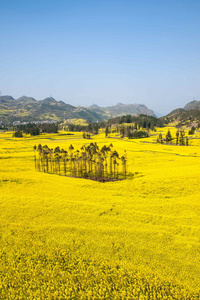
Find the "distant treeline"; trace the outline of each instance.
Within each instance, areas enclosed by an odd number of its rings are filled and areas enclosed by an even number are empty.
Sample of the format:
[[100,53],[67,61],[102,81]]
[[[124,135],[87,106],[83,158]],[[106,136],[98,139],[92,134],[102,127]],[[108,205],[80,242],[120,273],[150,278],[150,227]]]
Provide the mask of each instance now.
[[[108,136],[108,134],[113,133],[119,133],[122,137],[126,136],[129,138],[137,138],[148,137],[149,135],[145,130],[149,130],[149,129],[154,130],[156,126],[157,127],[162,127],[164,126],[164,122],[157,118],[152,116],[144,115],[135,116],[129,115],[124,115],[126,116],[117,117],[110,119],[105,122],[97,123],[93,123],[91,122],[87,125],[82,125],[68,124],[67,129],[67,130],[72,131],[85,132],[94,134],[98,134],[99,130],[100,129],[104,129],[105,127],[105,135]],[[124,125],[124,123],[129,124],[131,124],[129,125]],[[144,130],[140,130],[142,129],[146,129]]]
[[141,114],[141,115],[136,116],[128,115],[113,118],[108,120],[106,123],[107,126],[115,124],[132,123],[134,123],[136,128],[144,128],[153,130],[155,126],[156,127],[164,127],[164,122],[161,120],[155,117]]
[[67,125],[67,129],[68,131],[77,132],[88,132],[94,134],[98,134],[100,128],[105,127],[105,123],[104,122],[100,123],[95,123],[91,122],[87,125],[83,125],[69,124]]
[[127,159],[126,152],[120,158],[117,151],[113,149],[113,145],[111,144],[108,146],[104,145],[101,149],[96,143],[91,143],[88,145],[83,145],[80,150],[75,150],[72,144],[67,150],[61,149],[58,146],[54,149],[49,148],[47,145],[43,146],[40,143],[38,146],[34,146],[35,158],[35,166],[36,170],[51,173],[68,176],[91,179],[101,181],[108,181],[113,180],[122,179],[126,178],[127,172]]
[[19,134],[20,136],[19,132],[26,134],[29,134],[33,136],[39,135],[41,133],[58,133],[58,125],[53,123],[38,124],[32,123],[28,123],[26,124],[20,125],[16,125],[14,128],[16,133],[14,133],[15,137],[17,134],[19,138],[20,137]]

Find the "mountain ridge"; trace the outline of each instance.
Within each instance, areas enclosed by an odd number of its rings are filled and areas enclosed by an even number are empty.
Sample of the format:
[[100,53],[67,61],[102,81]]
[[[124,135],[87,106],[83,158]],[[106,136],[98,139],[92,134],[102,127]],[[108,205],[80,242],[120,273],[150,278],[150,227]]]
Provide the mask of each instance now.
[[189,102],[182,108],[178,108],[174,110],[173,109],[170,113],[163,117],[161,119],[167,124],[175,122],[178,124],[175,126],[179,127],[191,124],[193,126],[199,126],[200,124],[200,101],[196,100],[194,100]]
[[200,109],[200,101],[198,100],[195,100],[191,101],[186,104],[183,109],[187,111],[187,110],[196,109]]
[[22,96],[15,100],[12,96],[6,95],[4,96],[0,96],[0,122],[28,121],[43,120],[49,120],[62,121],[66,119],[76,118],[80,118],[95,122],[98,121],[103,121],[113,117],[118,116],[129,114],[134,115],[145,114],[155,116],[155,114],[153,111],[143,104],[127,104],[119,103],[113,106],[101,107],[95,104],[88,107],[78,106],[74,106],[66,103],[61,100],[58,101],[52,97],[48,97],[42,100],[37,100],[32,97]]

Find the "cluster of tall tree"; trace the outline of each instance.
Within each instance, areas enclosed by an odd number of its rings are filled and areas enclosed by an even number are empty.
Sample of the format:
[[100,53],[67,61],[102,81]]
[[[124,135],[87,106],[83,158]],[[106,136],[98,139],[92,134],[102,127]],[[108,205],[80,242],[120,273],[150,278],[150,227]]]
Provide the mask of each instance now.
[[157,142],[163,144],[164,142],[169,143],[175,142],[177,146],[178,145],[183,145],[187,146],[189,145],[189,141],[188,136],[185,136],[185,131],[183,130],[177,130],[176,135],[177,136],[173,138],[171,133],[169,129],[165,137],[165,139],[162,134],[163,133],[160,133],[157,139]]
[[33,136],[39,135],[41,133],[58,133],[58,125],[54,123],[48,123],[40,124],[32,123],[29,123],[25,124],[17,125],[14,129],[17,131],[21,131],[22,133],[29,134]]
[[111,144],[108,146],[105,145],[100,149],[97,143],[91,143],[88,145],[83,145],[80,150],[75,150],[72,144],[67,150],[62,149],[61,150],[59,146],[54,149],[49,148],[47,145],[43,146],[40,143],[37,147],[35,144],[34,149],[35,169],[39,171],[74,177],[91,179],[101,181],[106,181],[113,180],[122,179],[126,178],[127,174],[127,156],[125,151],[123,156],[119,157],[118,151],[113,150],[113,145]]

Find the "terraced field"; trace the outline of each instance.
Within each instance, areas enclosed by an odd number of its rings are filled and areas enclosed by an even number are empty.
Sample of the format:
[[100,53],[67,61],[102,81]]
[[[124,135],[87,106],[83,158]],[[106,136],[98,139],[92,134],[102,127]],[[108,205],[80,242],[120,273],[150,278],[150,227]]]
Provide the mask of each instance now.
[[[200,257],[200,193],[199,189],[200,171],[200,142],[198,134],[189,141],[189,146],[162,145],[155,143],[157,135],[162,131],[166,132],[168,128],[161,128],[150,138],[138,140],[120,140],[114,137],[106,138],[101,133],[88,141],[82,138],[82,133],[68,135],[63,132],[56,134],[44,134],[38,137],[13,138],[11,133],[0,133],[0,299],[171,299],[199,299]],[[103,146],[111,143],[121,156],[126,148],[128,159],[128,170],[132,175],[125,180],[103,183],[85,179],[73,178],[35,171],[33,146],[40,143],[53,148],[57,146],[66,149],[71,144],[78,148],[91,141]]]

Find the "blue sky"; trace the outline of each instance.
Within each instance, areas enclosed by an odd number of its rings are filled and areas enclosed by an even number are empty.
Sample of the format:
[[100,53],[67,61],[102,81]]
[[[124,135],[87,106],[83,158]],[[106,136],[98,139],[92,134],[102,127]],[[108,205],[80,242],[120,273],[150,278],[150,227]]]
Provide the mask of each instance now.
[[126,103],[141,103],[162,114],[166,114],[178,107],[182,107],[194,98],[200,100],[200,16],[200,0],[180,0],[156,1],[143,0],[133,1],[125,0],[59,0],[55,1],[37,0],[22,1],[0,0],[0,90],[3,95],[7,94],[17,98],[23,95],[31,96],[39,100],[51,95],[57,100],[62,100],[73,105],[83,105],[88,106],[95,103],[101,106],[113,105],[119,102]]

